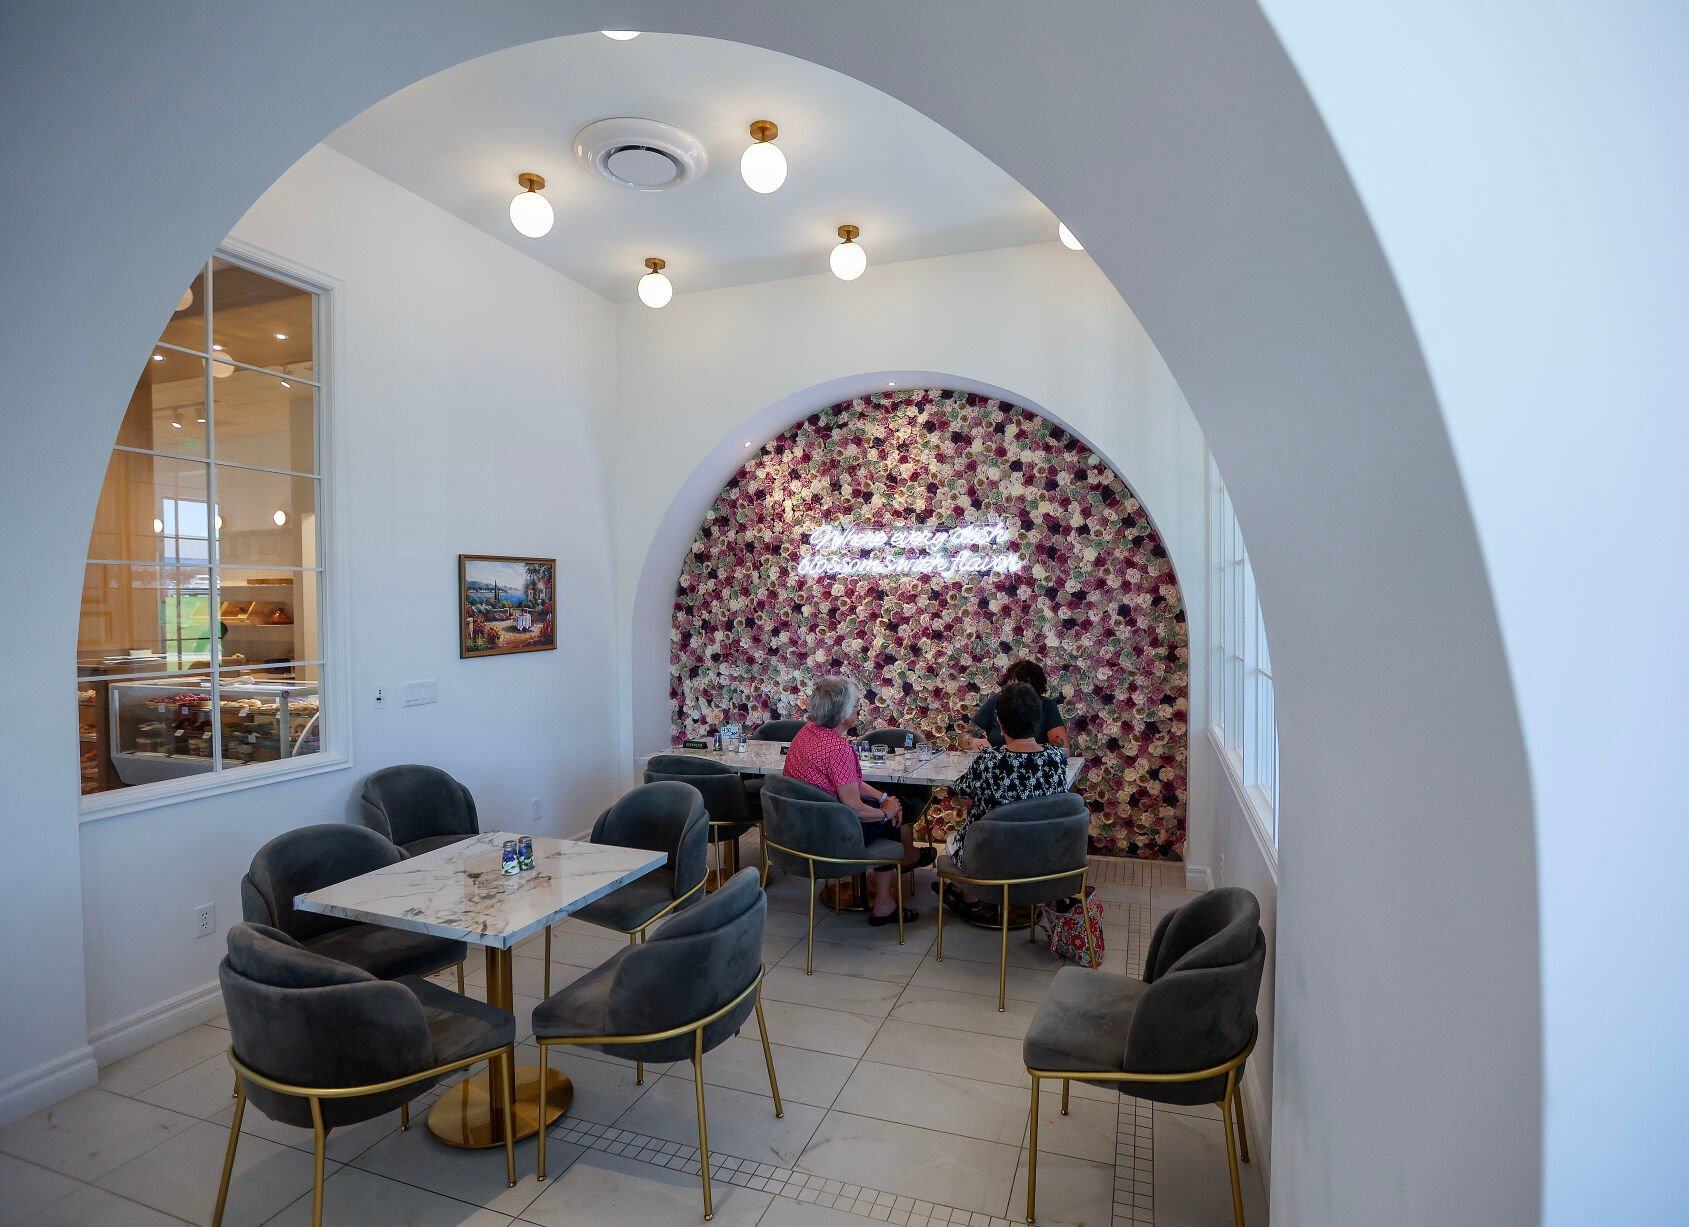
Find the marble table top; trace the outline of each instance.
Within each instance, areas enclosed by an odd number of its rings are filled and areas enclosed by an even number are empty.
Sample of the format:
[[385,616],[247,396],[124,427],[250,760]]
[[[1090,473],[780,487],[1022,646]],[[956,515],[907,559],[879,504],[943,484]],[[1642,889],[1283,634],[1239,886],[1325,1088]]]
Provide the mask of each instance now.
[[295,908],[498,948],[507,949],[568,914],[666,863],[664,853],[534,836],[535,869],[510,876],[501,874],[502,846],[514,833],[491,831],[295,898]]
[[[947,787],[954,784],[974,761],[975,751],[941,750],[931,758],[921,759],[911,750],[889,752],[884,763],[875,763],[866,757],[860,760],[863,778],[871,782]],[[749,741],[744,752],[673,748],[655,752],[662,754],[677,754],[708,759],[725,764],[744,774],[779,774],[783,773],[785,743]],[[1082,758],[1069,757],[1067,769],[1067,786],[1070,790],[1084,767]],[[635,760],[642,769],[656,754],[646,754]]]

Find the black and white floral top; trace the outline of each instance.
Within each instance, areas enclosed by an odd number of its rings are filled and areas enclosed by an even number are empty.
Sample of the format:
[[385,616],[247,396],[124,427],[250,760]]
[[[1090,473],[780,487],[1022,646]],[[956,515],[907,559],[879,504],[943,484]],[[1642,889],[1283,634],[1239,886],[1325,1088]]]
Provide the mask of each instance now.
[[956,793],[971,800],[968,816],[961,827],[948,838],[947,851],[959,869],[963,867],[963,848],[968,827],[984,813],[1011,802],[1063,792],[1067,787],[1067,753],[1062,747],[1046,746],[1034,752],[1016,751],[1001,747],[990,747],[979,751],[973,762],[953,786]]

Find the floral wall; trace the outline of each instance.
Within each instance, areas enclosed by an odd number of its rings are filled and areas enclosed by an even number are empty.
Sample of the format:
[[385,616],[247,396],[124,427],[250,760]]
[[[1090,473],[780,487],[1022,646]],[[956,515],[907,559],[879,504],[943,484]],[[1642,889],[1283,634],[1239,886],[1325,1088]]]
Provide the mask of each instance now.
[[[671,631],[671,691],[677,740],[726,722],[800,716],[812,679],[836,672],[852,676],[866,689],[856,732],[896,723],[948,741],[1014,659],[1029,656],[1044,665],[1085,768],[1076,787],[1091,809],[1094,850],[1117,855],[1182,858],[1186,827],[1189,648],[1182,597],[1165,548],[1135,495],[1098,455],[1058,426],[1019,406],[972,394],[917,388],[848,401],[817,412],[771,441],[746,463],[713,502],[682,565]],[[955,806],[934,809],[935,834],[955,821]],[[969,544],[947,549],[935,532]]]

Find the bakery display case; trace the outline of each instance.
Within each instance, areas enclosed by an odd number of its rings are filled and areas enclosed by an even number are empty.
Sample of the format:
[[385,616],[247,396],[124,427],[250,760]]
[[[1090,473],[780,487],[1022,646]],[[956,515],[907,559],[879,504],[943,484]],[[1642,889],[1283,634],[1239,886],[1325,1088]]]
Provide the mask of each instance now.
[[113,772],[124,786],[184,778],[213,770],[216,747],[214,725],[220,725],[223,767],[282,760],[320,751],[319,685],[316,680],[261,676],[224,676],[214,711],[210,677],[190,675],[179,678],[108,682],[108,743]]

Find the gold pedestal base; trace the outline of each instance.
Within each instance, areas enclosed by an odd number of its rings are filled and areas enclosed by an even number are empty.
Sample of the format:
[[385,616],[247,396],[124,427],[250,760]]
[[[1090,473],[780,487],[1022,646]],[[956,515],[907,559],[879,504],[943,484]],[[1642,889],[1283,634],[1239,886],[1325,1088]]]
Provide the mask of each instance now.
[[[446,1144],[461,1148],[489,1148],[503,1145],[502,1110],[491,1103],[489,1081],[486,1076],[470,1076],[449,1087],[431,1109],[428,1119],[429,1131]],[[516,1065],[516,1096],[511,1108],[517,1141],[537,1134],[539,1127],[539,1065]],[[549,1072],[547,1096],[547,1126],[563,1115],[572,1101],[572,1081],[554,1067]]]

